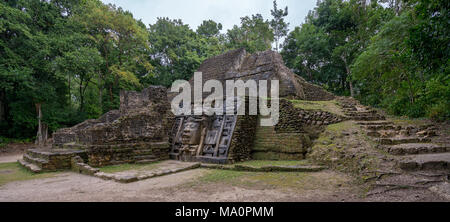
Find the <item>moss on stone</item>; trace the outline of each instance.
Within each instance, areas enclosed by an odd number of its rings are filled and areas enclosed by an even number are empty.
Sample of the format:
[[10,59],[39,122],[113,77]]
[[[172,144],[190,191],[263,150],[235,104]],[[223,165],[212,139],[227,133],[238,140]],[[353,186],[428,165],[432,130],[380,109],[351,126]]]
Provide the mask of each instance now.
[[375,148],[375,144],[365,135],[354,121],[346,121],[340,123],[329,125],[326,129],[315,142],[309,155],[310,158],[319,163],[328,165],[330,168],[355,175],[359,179],[364,179],[365,173],[375,171],[378,167],[380,158],[386,155]]
[[338,103],[336,100],[324,101],[315,101],[295,100],[290,100],[294,105],[295,108],[300,108],[305,110],[324,111],[332,113],[340,116],[344,116],[344,114],[341,110],[338,105]]
[[311,164],[308,160],[290,161],[285,161],[287,160],[282,161],[278,161],[260,160],[254,160],[250,161],[247,161],[242,163],[238,163],[241,165],[252,166],[256,167],[271,166],[290,166],[307,165]]

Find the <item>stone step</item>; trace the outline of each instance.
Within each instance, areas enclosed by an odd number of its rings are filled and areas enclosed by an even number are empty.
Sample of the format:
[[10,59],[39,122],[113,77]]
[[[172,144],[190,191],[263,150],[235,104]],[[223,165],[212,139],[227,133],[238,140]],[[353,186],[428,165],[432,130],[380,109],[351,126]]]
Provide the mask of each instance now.
[[383,116],[355,116],[351,117],[352,120],[361,121],[372,121],[385,120],[385,117]]
[[368,130],[374,131],[383,130],[401,130],[401,126],[398,126],[387,124],[383,125],[365,125],[364,127]]
[[145,159],[137,161],[134,163],[139,164],[146,164],[158,162],[161,160],[158,159]]
[[405,155],[422,154],[441,153],[450,152],[450,147],[436,144],[428,143],[408,143],[406,144],[402,144],[391,146],[382,146],[382,149],[394,155]]
[[138,149],[140,150],[135,150],[132,152],[136,155],[151,155],[155,152],[154,151],[153,149]]
[[46,152],[39,151],[38,149],[29,149],[24,153],[31,157],[47,160],[49,160],[49,158],[50,154]]
[[377,116],[379,115],[375,112],[377,111],[361,111],[363,112],[357,111],[352,111],[348,112],[343,112],[346,114],[344,115],[351,116]]
[[374,125],[392,125],[393,123],[389,121],[361,121],[356,123],[359,125],[365,126]]
[[154,159],[158,159],[153,155],[138,155],[140,156],[135,156],[134,159],[138,161],[141,160]]
[[43,159],[41,158],[33,157],[27,154],[24,154],[23,156],[23,160],[24,160],[29,163],[31,163],[40,167],[41,168],[45,168],[43,167],[49,163],[48,160]]
[[399,162],[400,166],[401,169],[409,171],[422,170],[449,170],[450,168],[450,153],[441,153],[437,154],[423,154],[407,156],[402,160]]
[[407,137],[401,137],[397,138],[380,138],[376,140],[382,145],[396,145],[408,143],[427,143],[431,142],[431,139],[429,138],[408,137]]
[[22,159],[19,159],[18,162],[20,165],[29,170],[33,172],[34,173],[39,173],[43,170],[40,167],[32,163],[30,163]]
[[366,134],[367,136],[379,138],[386,138],[403,137],[412,137],[415,135],[409,134],[409,133],[405,131],[387,130],[379,130],[377,131],[368,131]]

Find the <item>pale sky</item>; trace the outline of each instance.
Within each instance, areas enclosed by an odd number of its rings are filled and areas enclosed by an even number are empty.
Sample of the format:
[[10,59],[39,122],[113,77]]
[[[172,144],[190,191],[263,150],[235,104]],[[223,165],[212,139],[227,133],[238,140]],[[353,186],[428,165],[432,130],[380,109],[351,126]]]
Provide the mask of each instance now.
[[[271,19],[270,11],[273,7],[273,0],[101,0],[105,3],[111,3],[121,7],[125,10],[130,11],[136,19],[141,19],[147,25],[156,23],[157,17],[168,17],[171,19],[180,19],[192,29],[195,31],[202,21],[210,19],[223,24],[223,33],[232,28],[234,24],[240,25],[240,17],[248,16],[259,13],[263,15],[264,19]],[[303,23],[308,11],[314,8],[317,0],[277,0],[278,8],[283,8],[288,5],[289,11],[289,15],[285,18],[290,24],[290,32],[296,27]]]

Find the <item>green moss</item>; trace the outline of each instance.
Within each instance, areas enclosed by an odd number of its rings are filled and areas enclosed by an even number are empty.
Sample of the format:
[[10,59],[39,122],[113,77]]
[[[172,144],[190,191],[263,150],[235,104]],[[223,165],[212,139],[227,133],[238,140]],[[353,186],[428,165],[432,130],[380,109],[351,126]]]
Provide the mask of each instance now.
[[315,161],[327,165],[331,168],[340,171],[353,174],[362,181],[364,181],[364,172],[367,172],[376,170],[379,164],[380,157],[387,155],[376,148],[376,143],[368,137],[354,121],[346,121],[337,124],[329,125],[316,141],[309,156]]
[[423,118],[417,118],[417,119],[405,117],[392,116],[388,116],[388,120],[392,121],[395,125],[407,126],[410,125],[417,125],[415,126],[425,125],[430,122],[428,121],[430,120]]
[[327,126],[326,130],[330,132],[336,133],[340,132],[354,128],[355,128],[355,124],[351,121],[345,121],[340,123],[332,124]]
[[47,173],[42,173],[36,174],[31,172],[20,166],[20,164],[16,163],[0,163],[0,186],[8,183],[16,181],[20,181],[36,179],[40,179],[53,177],[57,175],[58,174],[57,172]]
[[284,153],[278,152],[265,151],[263,152],[256,152],[252,153],[252,159],[255,160],[277,160],[275,161],[289,160],[293,161],[298,160],[304,159],[304,158],[303,154],[299,153],[295,154]]
[[248,161],[240,163],[239,164],[241,165],[257,167],[270,166],[293,166],[304,165],[308,165],[311,163],[307,160],[293,161],[277,161],[259,160],[251,160],[253,161]]
[[339,106],[338,107],[338,103],[336,100],[326,101],[314,101],[294,100],[290,100],[294,105],[294,107],[299,108],[306,110],[323,111],[329,112],[338,115],[342,116],[344,115]]
[[117,165],[107,166],[100,168],[100,171],[106,173],[113,173],[127,171],[133,170],[138,171],[146,171],[151,170],[157,168],[157,164],[160,162],[154,162],[156,163],[144,164],[125,164]]

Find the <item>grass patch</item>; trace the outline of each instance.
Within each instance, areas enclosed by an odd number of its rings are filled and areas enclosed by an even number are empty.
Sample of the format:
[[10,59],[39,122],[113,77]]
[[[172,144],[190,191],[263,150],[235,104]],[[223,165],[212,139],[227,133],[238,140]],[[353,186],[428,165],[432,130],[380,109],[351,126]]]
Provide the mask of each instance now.
[[337,188],[341,185],[346,183],[350,180],[343,175],[327,172],[248,172],[242,172],[223,170],[209,170],[207,173],[189,184],[185,184],[185,186],[196,187],[209,184],[223,184],[240,187],[255,189],[277,189],[312,190],[316,189],[333,190]]
[[307,160],[291,161],[276,161],[258,160],[251,160],[253,161],[248,161],[240,163],[238,164],[241,165],[250,166],[254,167],[273,166],[293,166],[304,165],[308,165],[311,163]]
[[425,125],[429,123],[430,122],[428,119],[424,118],[418,118],[414,119],[406,117],[393,116],[389,115],[388,118],[388,120],[390,120],[396,125],[406,126],[411,125],[417,125],[415,126]]
[[294,107],[299,108],[306,110],[323,111],[329,112],[337,115],[344,116],[344,113],[340,110],[342,109],[338,106],[338,102],[336,100],[326,101],[314,101],[294,100],[290,100],[294,105]]
[[209,172],[199,178],[198,178],[197,182],[204,183],[224,182],[230,182],[235,180],[243,176],[250,174],[249,172],[245,172],[226,170],[220,170],[212,169],[214,170],[209,170]]
[[367,136],[364,130],[363,130],[353,121],[345,121],[340,123],[329,125],[326,129],[315,142],[309,157],[318,162],[327,165],[332,169],[355,175],[359,182],[364,182],[365,173],[377,170],[380,166],[380,162],[388,156],[390,156],[387,153],[376,148],[376,142]]
[[101,167],[100,170],[101,172],[108,173],[114,173],[126,171],[132,171],[130,170],[139,171],[146,171],[156,169],[159,162],[153,162],[155,163],[143,164],[126,164],[116,165]]
[[56,172],[46,173],[42,173],[36,174],[29,171],[22,167],[21,167],[19,163],[0,163],[0,186],[1,186],[8,183],[16,181],[20,181],[36,179],[40,179],[53,177],[59,173]]
[[284,172],[280,173],[259,173],[248,176],[246,179],[256,184],[253,186],[258,186],[258,184],[262,184],[267,187],[284,189],[309,190],[321,189],[324,190],[332,190],[336,189],[340,185],[347,183],[348,179],[338,174],[321,172],[317,173],[297,172]]
[[353,122],[349,121],[344,121],[339,123],[328,125],[326,130],[331,132],[336,133],[344,131],[351,129],[359,130],[358,126],[356,126]]

